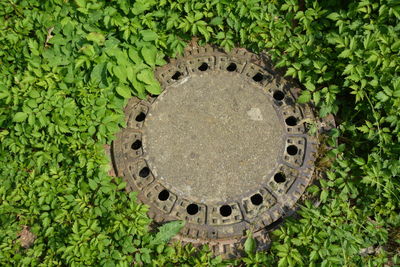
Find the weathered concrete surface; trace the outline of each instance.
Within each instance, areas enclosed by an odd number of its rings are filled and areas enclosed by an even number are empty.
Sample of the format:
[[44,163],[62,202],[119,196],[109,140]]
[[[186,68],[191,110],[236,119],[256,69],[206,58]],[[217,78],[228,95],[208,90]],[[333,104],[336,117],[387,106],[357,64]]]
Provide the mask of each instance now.
[[153,103],[151,112],[147,117],[145,123],[144,149],[147,154],[152,171],[171,189],[186,199],[207,204],[214,204],[224,202],[250,192],[255,192],[277,166],[278,159],[283,154],[285,143],[284,129],[270,100],[264,91],[254,83],[250,83],[237,73],[213,71],[202,74],[194,74],[171,86]]

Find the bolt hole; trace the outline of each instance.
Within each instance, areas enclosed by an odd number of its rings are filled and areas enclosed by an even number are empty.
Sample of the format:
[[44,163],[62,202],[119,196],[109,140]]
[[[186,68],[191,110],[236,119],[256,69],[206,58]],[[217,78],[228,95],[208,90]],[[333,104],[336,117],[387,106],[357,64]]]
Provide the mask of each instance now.
[[198,205],[196,204],[191,204],[187,206],[187,210],[186,208],[188,214],[190,215],[194,215],[198,213],[199,209]]
[[297,154],[298,153],[298,149],[295,145],[291,145],[287,147],[287,152],[289,155],[293,155],[292,156]]
[[274,92],[273,97],[275,100],[279,101],[283,100],[285,96],[283,92],[279,90],[278,90]]
[[264,77],[261,73],[257,73],[257,74],[253,76],[253,80],[257,82],[261,82],[264,78]]
[[161,191],[158,196],[158,199],[162,201],[166,201],[169,197],[170,195],[169,191],[164,189],[164,190]]
[[260,194],[256,194],[252,196],[251,199],[252,204],[257,206],[261,204],[262,204],[263,200],[263,198]]
[[140,177],[145,178],[150,174],[150,169],[148,167],[144,167],[140,170],[139,175]]
[[297,118],[293,116],[291,116],[285,119],[285,123],[289,126],[296,126],[297,124]]
[[231,206],[227,205],[224,205],[220,207],[220,214],[225,217],[227,217],[231,215],[232,211],[232,210]]
[[206,71],[208,68],[208,64],[207,63],[203,63],[197,68],[201,71]]
[[232,72],[236,70],[237,69],[237,65],[234,63],[230,63],[228,67],[227,66],[227,71]]
[[284,173],[280,172],[278,174],[277,172],[274,176],[274,181],[277,183],[284,183],[286,181],[286,177]]
[[131,147],[133,150],[137,150],[141,148],[142,146],[142,141],[140,140],[136,140],[136,141],[132,143]]
[[176,73],[171,77],[173,80],[178,80],[182,75],[182,73],[178,71],[174,72]]
[[135,120],[138,122],[141,122],[145,120],[146,116],[147,115],[143,112],[141,112],[136,116]]

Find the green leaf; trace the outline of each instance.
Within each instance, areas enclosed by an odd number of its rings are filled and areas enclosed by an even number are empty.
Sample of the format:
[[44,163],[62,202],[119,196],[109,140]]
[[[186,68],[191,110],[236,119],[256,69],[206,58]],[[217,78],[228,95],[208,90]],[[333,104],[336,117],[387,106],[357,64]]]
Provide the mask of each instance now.
[[354,66],[353,64],[348,64],[345,68],[343,72],[343,74],[351,74],[352,70],[353,70]]
[[321,95],[319,91],[315,92],[314,92],[312,96],[313,96],[313,100],[316,105],[318,105],[320,103]]
[[146,90],[147,91],[151,94],[155,95],[159,95],[162,91],[160,84],[158,82],[148,85],[145,86]]
[[99,45],[103,45],[105,41],[105,36],[103,34],[96,32],[93,32],[89,33],[86,37],[87,40],[92,41],[98,44]]
[[113,48],[105,50],[108,56],[109,55],[111,57],[115,57],[118,65],[128,65],[132,63],[129,61],[129,57],[127,55],[126,51],[118,48]]
[[174,236],[179,233],[180,230],[184,227],[185,223],[185,221],[171,221],[159,227],[159,231],[150,242],[150,246],[153,246],[166,243]]
[[167,64],[167,62],[164,58],[165,55],[162,53],[157,53],[156,62],[154,63],[158,66],[161,66]]
[[340,58],[346,58],[350,56],[351,54],[351,50],[347,49],[343,50],[338,56]]
[[301,70],[300,70],[297,72],[299,81],[303,81],[305,73],[304,75],[304,72]]
[[130,98],[131,96],[131,91],[129,87],[125,85],[119,85],[121,86],[117,86],[116,89],[117,93],[121,96],[125,98]]
[[331,13],[326,17],[331,20],[336,21],[339,19],[340,15],[338,13],[335,12]]
[[399,52],[400,48],[400,40],[398,40],[391,45],[391,50],[395,52]]
[[382,102],[386,102],[389,98],[389,96],[388,96],[382,91],[381,91],[376,94],[376,98],[382,101]]
[[296,72],[297,72],[295,68],[290,67],[286,72],[285,76],[289,76],[294,77],[296,76]]
[[217,17],[213,18],[210,22],[210,25],[216,25],[214,26],[218,25],[222,25],[223,23],[223,18],[219,17]]
[[282,259],[281,257],[278,263],[278,267],[284,267],[288,266],[287,257],[283,257]]
[[144,46],[141,50],[141,52],[142,56],[146,63],[152,67],[156,66],[155,65],[157,53],[157,50],[155,46]]
[[[0,99],[5,98],[10,96],[10,92],[7,90],[0,90]],[[0,89],[2,89],[1,87]]]
[[127,72],[125,67],[121,65],[118,65],[113,67],[113,72],[116,77],[122,82],[125,82],[127,78]]
[[144,69],[137,73],[137,76],[136,76],[138,80],[143,82],[149,85],[155,83],[156,81],[154,77],[154,76],[153,72],[149,69]]
[[39,98],[40,96],[39,92],[35,90],[31,90],[33,91],[30,91],[29,96],[33,98]]
[[254,238],[253,237],[251,232],[249,232],[246,240],[244,246],[245,251],[247,255],[253,255],[255,251],[256,246],[256,242]]
[[97,188],[97,182],[95,180],[91,179],[89,179],[89,186],[92,190],[96,190]]
[[326,202],[327,198],[329,194],[327,190],[324,190],[321,192],[320,199],[322,202]]
[[137,96],[142,99],[145,99],[147,95],[146,93],[145,84],[143,82],[139,81],[135,78],[131,81]]
[[121,182],[117,187],[118,190],[121,190],[126,188],[127,183],[125,182]]
[[75,0],[76,4],[80,7],[85,7],[86,5],[86,0]]
[[21,122],[25,121],[28,116],[26,113],[22,112],[18,112],[14,115],[13,120],[16,122]]
[[198,29],[200,33],[204,36],[206,41],[208,41],[210,37],[211,36],[209,31],[208,30],[205,26],[198,26]]
[[305,86],[308,90],[313,91],[317,88],[315,86],[312,82],[308,81],[305,83]]
[[105,63],[99,63],[101,64],[97,64],[93,69],[91,73],[91,80],[95,82],[100,82],[102,78],[102,74],[105,68]]
[[138,64],[143,63],[143,61],[141,57],[140,58],[139,53],[135,48],[131,47],[130,49],[129,47],[128,53],[129,57],[134,63]]
[[311,99],[311,93],[308,91],[303,91],[299,97],[297,101],[299,101],[297,102],[301,104],[308,103]]
[[144,30],[140,31],[140,32],[142,36],[144,41],[154,41],[158,39],[158,34],[150,30]]
[[365,165],[365,160],[363,158],[360,157],[352,159],[359,165],[361,165],[359,166]]
[[312,250],[309,257],[311,261],[318,259],[318,255],[317,251],[313,250],[313,252]]

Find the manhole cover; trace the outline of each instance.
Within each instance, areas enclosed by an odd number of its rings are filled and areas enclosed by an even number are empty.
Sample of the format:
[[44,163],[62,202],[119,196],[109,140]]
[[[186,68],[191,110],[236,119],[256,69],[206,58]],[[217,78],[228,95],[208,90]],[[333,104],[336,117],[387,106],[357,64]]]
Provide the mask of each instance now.
[[227,53],[208,47],[200,47],[189,51],[184,57],[157,70],[157,76],[164,89],[160,96],[143,100],[132,98],[126,108],[127,128],[118,134],[113,146],[113,160],[116,173],[127,181],[129,190],[138,191],[140,200],[150,206],[150,215],[157,222],[184,220],[188,223],[181,232],[180,239],[187,242],[210,244],[216,254],[236,255],[248,228],[255,232],[261,246],[268,244],[268,236],[264,228],[278,220],[293,208],[311,181],[317,145],[315,139],[307,133],[304,121],[308,119],[315,120],[309,106],[295,104],[298,89],[284,79],[270,67],[268,58],[262,58],[240,49]]

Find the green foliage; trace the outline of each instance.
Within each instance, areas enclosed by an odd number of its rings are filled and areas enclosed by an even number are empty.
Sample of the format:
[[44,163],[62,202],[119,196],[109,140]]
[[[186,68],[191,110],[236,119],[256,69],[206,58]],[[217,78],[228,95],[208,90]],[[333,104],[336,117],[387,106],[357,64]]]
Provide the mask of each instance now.
[[251,266],[255,267],[264,266],[265,264],[273,262],[273,257],[272,259],[271,255],[266,255],[266,253],[262,251],[256,251],[257,245],[256,239],[253,236],[251,230],[247,231],[247,238],[244,244],[244,248],[245,256],[239,260],[246,264],[246,266]]
[[[279,67],[285,68],[287,75],[300,80],[303,89],[299,103],[313,102],[321,115],[336,114],[339,126],[325,142],[333,149],[323,154],[317,167],[327,172],[327,177],[308,191],[323,203],[317,208],[308,203],[302,208],[300,221],[290,220],[275,233],[271,253],[265,254],[254,250],[254,240],[250,233],[244,247],[247,256],[235,262],[256,266],[382,266],[387,263],[399,265],[397,234],[399,228],[400,126],[400,4],[394,0],[330,1],[302,0],[177,1],[167,0],[107,1],[79,0],[69,1],[9,0],[0,2],[0,156],[0,266],[24,265],[127,266],[131,264],[155,266],[222,266],[230,263],[212,257],[206,246],[198,250],[189,245],[174,244],[170,246],[165,243],[181,228],[181,221],[162,226],[157,234],[148,233],[147,207],[137,203],[135,195],[124,193],[125,182],[107,176],[109,163],[103,151],[103,146],[110,143],[119,129],[125,125],[122,111],[128,97],[160,94],[161,88],[153,74],[155,67],[166,63],[166,56],[173,57],[182,52],[188,41],[195,36],[201,43],[214,43],[228,50],[241,45],[256,52],[267,50]],[[18,235],[24,226],[29,226],[36,239],[30,248],[22,248]]]
[[159,231],[155,236],[150,242],[150,245],[154,246],[155,245],[164,244],[169,241],[172,237],[179,233],[179,232],[184,225],[186,223],[183,221],[173,221],[175,222],[171,222],[164,225],[159,228]]

